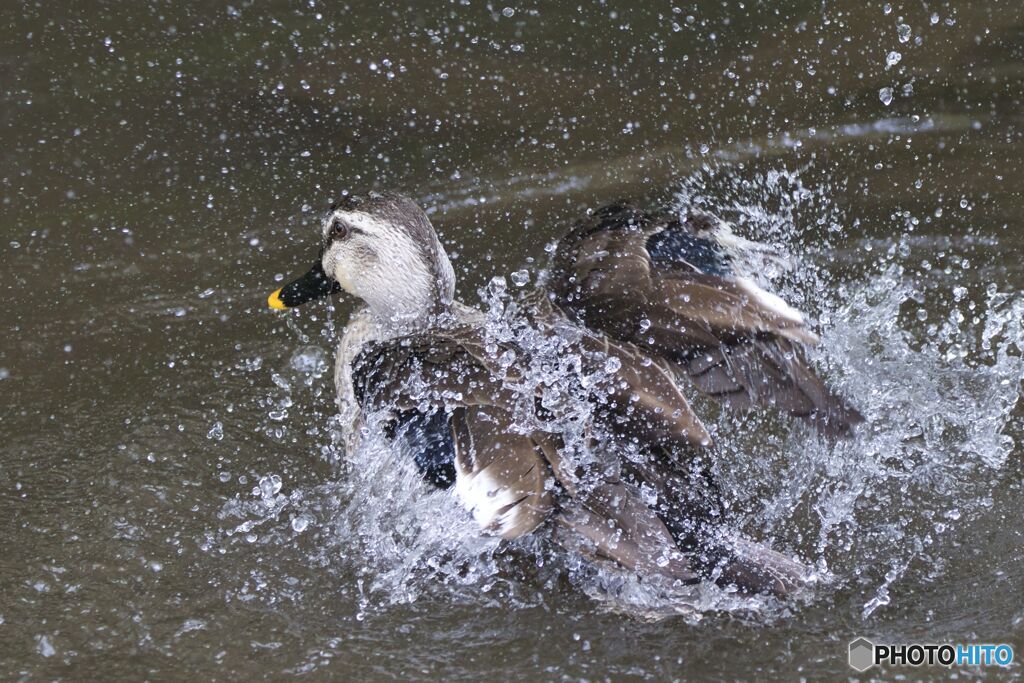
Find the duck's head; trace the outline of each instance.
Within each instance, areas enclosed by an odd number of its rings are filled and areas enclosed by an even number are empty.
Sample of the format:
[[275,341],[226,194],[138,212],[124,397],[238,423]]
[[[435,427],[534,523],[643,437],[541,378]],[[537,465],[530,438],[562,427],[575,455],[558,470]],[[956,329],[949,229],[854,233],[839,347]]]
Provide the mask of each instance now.
[[351,196],[332,206],[321,225],[321,240],[319,256],[308,273],[271,294],[267,303],[274,309],[290,308],[343,290],[364,300],[381,321],[405,322],[425,319],[448,308],[453,300],[455,281],[452,266],[427,216],[415,201],[404,196],[376,193],[360,196]]

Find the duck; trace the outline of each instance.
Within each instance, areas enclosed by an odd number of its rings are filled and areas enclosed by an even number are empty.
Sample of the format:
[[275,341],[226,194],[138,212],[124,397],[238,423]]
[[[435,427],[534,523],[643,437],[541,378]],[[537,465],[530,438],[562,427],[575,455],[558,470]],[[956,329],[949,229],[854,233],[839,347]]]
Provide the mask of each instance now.
[[786,597],[809,583],[811,573],[804,562],[737,533],[729,526],[729,510],[713,474],[719,448],[686,396],[700,393],[730,410],[777,410],[809,423],[828,439],[849,438],[864,416],[819,377],[807,359],[807,349],[820,341],[801,312],[757,282],[757,271],[783,258],[770,247],[738,237],[730,224],[702,211],[646,210],[626,201],[587,212],[557,241],[546,275],[496,314],[457,301],[455,270],[425,211],[416,201],[399,193],[350,194],[331,206],[320,224],[319,250],[310,270],[268,296],[272,310],[291,309],[344,291],[363,304],[349,319],[338,345],[334,377],[346,449],[356,449],[365,438],[383,438],[401,446],[429,486],[452,492],[485,533],[510,541],[545,533],[560,547],[588,561],[647,580],[682,585],[711,584],[742,593]]

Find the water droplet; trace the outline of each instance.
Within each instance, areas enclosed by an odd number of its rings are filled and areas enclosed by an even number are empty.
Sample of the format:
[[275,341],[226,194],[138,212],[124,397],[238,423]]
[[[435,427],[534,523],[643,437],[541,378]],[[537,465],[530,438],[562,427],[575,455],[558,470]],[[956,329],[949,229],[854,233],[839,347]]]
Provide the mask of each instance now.
[[606,361],[604,365],[604,369],[606,373],[612,374],[616,373],[622,366],[621,360],[617,357],[611,356]]
[[207,438],[217,441],[221,441],[224,438],[223,425],[219,420],[212,425],[207,434]]
[[309,346],[298,349],[292,356],[290,362],[292,368],[298,372],[305,375],[318,376],[327,370],[328,364],[325,352],[321,348],[314,346]]
[[901,43],[906,43],[910,40],[912,31],[910,26],[906,24],[899,24],[897,27],[898,38]]
[[490,298],[496,298],[504,295],[507,290],[507,284],[504,278],[500,276],[493,276],[487,286],[487,292]]
[[893,89],[890,87],[884,87],[879,90],[879,98],[883,105],[888,106],[892,102],[893,98]]
[[56,650],[47,635],[42,635],[37,637],[37,652],[42,656],[48,658],[56,654]]
[[267,476],[261,477],[258,483],[259,494],[266,500],[271,499],[282,489],[282,481],[279,475],[273,474]]
[[900,62],[902,58],[901,53],[897,51],[890,51],[886,58],[886,68],[888,69],[894,66]]
[[301,533],[308,527],[309,523],[309,519],[303,515],[299,515],[291,519],[291,525],[293,530],[297,533]]
[[505,7],[502,11],[502,15],[509,18],[513,17],[515,13],[515,9],[511,7]]
[[526,269],[511,272],[511,281],[518,287],[522,287],[529,283],[530,278],[529,273]]

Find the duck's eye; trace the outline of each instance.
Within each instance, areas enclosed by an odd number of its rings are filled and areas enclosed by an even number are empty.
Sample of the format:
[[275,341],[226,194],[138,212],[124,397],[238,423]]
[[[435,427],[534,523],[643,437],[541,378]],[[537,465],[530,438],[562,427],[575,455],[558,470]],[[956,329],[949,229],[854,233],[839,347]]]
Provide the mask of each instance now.
[[332,240],[339,239],[343,239],[347,237],[350,231],[349,226],[341,220],[336,217],[332,222],[329,231],[328,238]]

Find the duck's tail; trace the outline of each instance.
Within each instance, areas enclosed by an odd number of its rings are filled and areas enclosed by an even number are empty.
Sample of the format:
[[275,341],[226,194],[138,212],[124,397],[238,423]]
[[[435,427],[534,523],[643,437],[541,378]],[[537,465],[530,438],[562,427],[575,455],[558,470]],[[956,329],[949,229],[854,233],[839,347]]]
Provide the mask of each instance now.
[[765,545],[748,539],[728,530],[720,517],[716,519],[685,517],[667,515],[662,517],[676,544],[689,559],[691,568],[704,580],[712,581],[722,588],[733,588],[744,594],[768,594],[781,598],[788,596],[801,587],[808,585],[811,573],[807,566]]
[[712,580],[721,587],[734,587],[745,594],[765,593],[783,597],[809,582],[810,571],[804,564],[766,546],[743,537],[729,529],[720,491],[710,472],[710,461],[714,459],[714,449],[708,448],[684,466],[670,453],[650,454],[651,458],[645,461],[629,463],[634,477],[659,491],[659,499],[652,509],[671,536],[674,545],[688,558],[690,568],[704,580]]
[[562,546],[577,552],[593,561],[610,561],[641,576],[658,576],[688,584],[711,580],[721,587],[733,587],[746,594],[768,594],[782,598],[808,583],[810,572],[803,564],[765,546],[735,535],[729,535],[707,523],[675,523],[650,507],[641,498],[636,488],[620,481],[602,483],[557,512],[553,519],[554,537]]
[[807,566],[768,547],[741,537],[735,537],[728,542],[730,552],[729,557],[721,567],[716,584],[734,586],[746,593],[766,593],[781,597],[788,596],[798,589],[807,585],[810,580],[810,572]]

